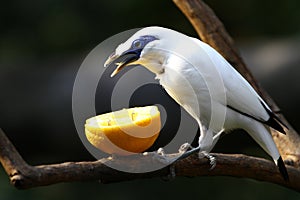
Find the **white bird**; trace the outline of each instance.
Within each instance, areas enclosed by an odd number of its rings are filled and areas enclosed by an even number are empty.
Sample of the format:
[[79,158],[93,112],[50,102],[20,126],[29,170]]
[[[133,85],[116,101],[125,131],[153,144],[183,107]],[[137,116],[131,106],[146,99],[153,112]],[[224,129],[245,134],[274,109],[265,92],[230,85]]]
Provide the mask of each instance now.
[[[118,66],[110,76],[113,76],[126,66],[135,65],[141,65],[155,74],[160,83],[171,97],[189,113],[197,122],[200,128],[199,146],[186,155],[198,150],[209,158],[214,163],[214,158],[208,154],[216,143],[221,133],[236,129],[243,129],[249,133],[252,137],[273,159],[284,179],[288,180],[288,174],[282,159],[270,133],[270,127],[282,133],[285,133],[284,129],[285,125],[279,120],[269,107],[245,79],[215,50],[207,44],[199,40],[170,29],[159,27],[147,27],[138,31],[124,43],[120,44],[103,65],[107,66],[113,63]],[[118,64],[117,60],[122,60]]]

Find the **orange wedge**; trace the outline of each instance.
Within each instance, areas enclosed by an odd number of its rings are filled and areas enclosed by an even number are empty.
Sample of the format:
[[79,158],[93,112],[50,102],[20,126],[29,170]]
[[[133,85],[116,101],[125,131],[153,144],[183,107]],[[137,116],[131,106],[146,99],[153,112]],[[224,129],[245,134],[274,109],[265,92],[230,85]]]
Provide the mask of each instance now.
[[89,142],[96,147],[101,150],[109,154],[128,155],[135,153],[139,153],[144,151],[153,145],[159,134],[161,127],[160,113],[157,106],[148,106],[144,107],[139,107],[121,110],[96,116],[86,120],[85,129],[86,136]]

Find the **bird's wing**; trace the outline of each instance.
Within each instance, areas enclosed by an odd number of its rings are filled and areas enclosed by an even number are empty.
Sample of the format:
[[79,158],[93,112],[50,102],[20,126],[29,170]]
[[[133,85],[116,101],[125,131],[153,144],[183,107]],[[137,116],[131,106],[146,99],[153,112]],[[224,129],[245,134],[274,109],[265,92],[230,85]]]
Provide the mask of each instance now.
[[276,116],[268,106],[247,81],[226,61],[218,52],[208,45],[196,39],[195,39],[206,53],[210,60],[212,61],[222,77],[226,93],[226,106],[231,109],[244,115],[266,124],[280,132],[285,133],[282,125],[286,127]]

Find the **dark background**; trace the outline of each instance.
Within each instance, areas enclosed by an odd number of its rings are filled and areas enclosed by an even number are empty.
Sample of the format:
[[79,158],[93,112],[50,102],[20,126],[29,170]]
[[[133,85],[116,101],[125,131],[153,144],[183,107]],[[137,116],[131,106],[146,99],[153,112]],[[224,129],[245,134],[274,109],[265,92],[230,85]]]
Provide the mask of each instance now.
[[[72,115],[72,89],[77,71],[85,57],[93,48],[108,37],[125,30],[152,25],[158,25],[178,30],[192,36],[197,35],[184,16],[171,1],[148,0],[144,1],[133,0],[119,1],[73,1],[65,0],[27,1],[1,1],[0,12],[0,88],[2,94],[0,100],[0,117],[1,127],[18,149],[25,160],[32,164],[58,163],[68,161],[94,160],[81,143],[74,126]],[[251,70],[260,82],[277,102],[288,119],[297,130],[300,128],[298,114],[300,110],[299,101],[299,68],[300,58],[299,53],[300,35],[300,1],[294,0],[281,1],[277,0],[246,0],[242,1],[234,0],[222,1],[212,0],[206,2],[213,8],[235,40]],[[158,179],[136,181],[107,185],[102,185],[96,182],[68,183],[32,189],[25,191],[19,191],[9,185],[7,176],[1,167],[0,174],[0,199],[80,199],[84,198],[97,199],[110,199],[117,198],[128,199],[178,198],[200,198],[225,199],[229,198],[248,199],[299,199],[300,195],[290,190],[271,184],[245,179],[222,177],[177,178],[171,182],[164,182]],[[237,133],[223,137],[215,151],[234,153],[243,153],[266,156],[261,149],[245,134]]]

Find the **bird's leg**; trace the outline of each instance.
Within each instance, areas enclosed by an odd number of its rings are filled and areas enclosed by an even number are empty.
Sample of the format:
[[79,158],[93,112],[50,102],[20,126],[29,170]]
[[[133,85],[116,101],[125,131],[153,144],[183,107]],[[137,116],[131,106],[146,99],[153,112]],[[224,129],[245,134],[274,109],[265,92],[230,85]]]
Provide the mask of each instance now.
[[[175,160],[180,160],[185,158],[196,152],[200,152],[198,154],[199,158],[206,157],[210,162],[211,167],[210,170],[212,170],[216,165],[216,159],[215,157],[211,155],[201,147],[201,141],[200,143],[201,138],[199,138],[199,146],[195,148],[194,148],[188,143],[184,143],[184,144],[180,146],[179,151],[178,149],[180,156]],[[171,180],[175,178],[176,176],[174,163],[173,162],[175,161],[174,158],[168,158],[165,153],[162,147],[157,150],[157,155],[160,157],[156,159],[160,160],[159,161],[167,164],[168,163],[170,164],[169,168],[170,170],[170,174],[169,172],[168,176],[164,177],[164,180]],[[210,146],[210,148],[212,148],[219,138],[222,133],[223,133],[224,129],[223,129],[213,136],[212,135],[212,131],[210,135],[209,133],[208,136],[212,138],[212,144],[208,146]],[[200,131],[206,134],[208,132],[206,128],[202,126],[202,130],[201,128]]]
[[[206,157],[210,162],[211,167],[210,170],[212,170],[216,165],[216,158],[208,153],[208,152],[204,150],[205,151],[199,151],[202,150],[201,144],[199,141],[199,146],[195,148],[193,148],[187,143],[184,144],[180,147],[179,152],[185,152],[176,160],[180,160],[185,158],[196,152],[199,152],[198,156],[200,157],[198,158]],[[212,137],[212,143],[210,148],[212,148],[218,140],[221,135],[224,131],[224,129],[223,129],[217,133],[213,136]],[[207,131],[205,127],[202,131]],[[190,150],[186,150],[189,148],[191,148]],[[200,137],[199,140],[201,139]]]
[[[185,158],[196,152],[198,152],[203,149],[203,146],[201,140],[202,142],[204,137],[205,138],[207,130],[202,124],[199,119],[199,121],[198,122],[200,130],[199,145],[198,147],[194,148],[190,145],[187,143],[184,144],[180,147],[179,152],[181,151],[182,153],[182,150],[180,150],[184,147],[187,147],[183,154],[179,156],[177,160],[180,160]],[[186,150],[189,148],[191,148],[190,150]]]
[[221,129],[218,133],[213,136],[213,143],[215,144],[221,135],[223,132],[224,134],[225,129],[223,129],[225,128]]
[[[211,137],[212,138],[212,142],[210,146],[207,150],[202,151],[198,153],[199,158],[206,157],[210,162],[210,166],[211,164],[210,170],[214,169],[216,165],[216,158],[210,154],[209,153],[211,150],[215,145],[221,135],[224,131],[224,127],[223,129],[221,129],[218,133],[213,136],[208,134],[210,138]],[[198,139],[200,140],[200,138]],[[200,145],[200,141],[199,142]]]

